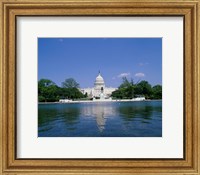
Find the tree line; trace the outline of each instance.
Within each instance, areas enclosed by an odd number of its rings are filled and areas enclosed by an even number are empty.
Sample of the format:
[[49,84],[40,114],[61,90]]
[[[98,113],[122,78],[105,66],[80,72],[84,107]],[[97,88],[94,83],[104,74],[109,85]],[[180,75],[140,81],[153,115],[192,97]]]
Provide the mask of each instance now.
[[41,102],[52,102],[59,101],[59,99],[76,99],[85,98],[85,95],[80,92],[79,88],[79,84],[72,78],[68,78],[63,82],[61,87],[57,86],[54,82],[48,79],[40,79],[38,83],[38,101]]
[[[38,82],[38,101],[41,102],[52,102],[59,101],[59,99],[70,99],[74,100],[79,99],[88,99],[88,95],[87,94],[83,94],[79,89],[79,83],[77,83],[73,78],[69,78],[62,82],[62,83],[61,87],[57,86],[54,82],[48,79],[40,79]],[[138,83],[134,83],[132,79],[129,81],[125,76],[121,79],[123,80],[121,85],[120,85],[116,91],[112,92],[111,97],[114,99],[131,99],[139,96],[143,96],[147,99],[162,99],[162,87],[161,85],[157,85],[152,87],[148,82],[149,81],[141,81]]]
[[131,99],[139,96],[143,96],[147,99],[162,99],[162,86],[160,85],[156,85],[152,87],[148,82],[149,81],[141,81],[138,83],[134,83],[132,78],[130,81],[125,77],[122,78],[123,82],[122,83],[117,90],[113,92],[111,96],[114,98],[119,99]]

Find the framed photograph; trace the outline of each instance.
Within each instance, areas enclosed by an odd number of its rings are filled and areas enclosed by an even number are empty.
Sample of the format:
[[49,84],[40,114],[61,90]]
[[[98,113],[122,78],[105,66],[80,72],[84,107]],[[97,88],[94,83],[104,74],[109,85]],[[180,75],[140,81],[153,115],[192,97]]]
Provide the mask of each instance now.
[[[162,38],[115,38],[111,37],[105,38],[92,38],[38,38],[38,112],[38,137],[162,137],[162,70]],[[91,20],[87,17],[87,21]],[[100,19],[96,19],[96,23]],[[61,126],[57,127],[58,123]],[[52,72],[52,65],[54,70]],[[55,76],[54,80],[51,79]]]
[[114,0],[102,1],[94,0],[90,1],[60,0],[47,1],[43,0],[4,0],[0,2],[1,14],[1,60],[1,76],[0,83],[1,87],[0,146],[0,160],[1,174],[125,174],[200,174],[200,168],[199,105],[199,1],[183,1],[179,0],[171,1],[146,0],[142,1],[133,0],[120,2]]

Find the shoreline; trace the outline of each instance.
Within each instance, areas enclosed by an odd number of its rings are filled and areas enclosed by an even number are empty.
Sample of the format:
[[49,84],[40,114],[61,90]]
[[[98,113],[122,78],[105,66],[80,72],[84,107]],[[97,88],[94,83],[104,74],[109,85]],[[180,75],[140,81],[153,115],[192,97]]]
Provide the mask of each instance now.
[[126,99],[122,100],[124,99],[120,100],[80,100],[76,101],[60,102],[38,102],[38,104],[66,104],[81,103],[98,103],[113,102],[141,102],[156,101],[162,101],[162,99],[145,100],[138,100]]

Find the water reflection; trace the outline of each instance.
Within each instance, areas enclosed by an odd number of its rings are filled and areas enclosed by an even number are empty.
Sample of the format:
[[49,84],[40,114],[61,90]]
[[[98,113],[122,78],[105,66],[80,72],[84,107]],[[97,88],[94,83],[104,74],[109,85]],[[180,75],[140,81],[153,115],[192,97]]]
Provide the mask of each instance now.
[[131,106],[125,107],[127,106],[123,106],[118,108],[119,112],[122,115],[120,115],[124,121],[132,121],[136,118],[139,117],[147,120],[151,120],[153,109],[153,107],[151,106]]
[[66,126],[70,126],[69,129],[76,129],[72,127],[77,123],[78,123],[80,115],[80,108],[77,107],[72,104],[71,106],[67,106],[62,104],[49,104],[47,105],[41,105],[38,112],[38,124],[41,128],[42,127],[40,131],[41,132],[47,131],[53,128],[55,126],[51,126],[55,123],[57,124],[60,122],[62,122],[66,124]]
[[63,121],[69,125],[70,125],[77,124],[75,123],[79,120],[80,112],[80,108],[76,108],[72,107],[72,108],[65,107],[63,110],[62,114],[63,116]]
[[85,116],[90,117],[94,117],[96,121],[97,126],[100,132],[103,132],[104,128],[105,130],[106,122],[107,118],[115,115],[116,113],[112,106],[107,105],[107,106],[103,103],[99,103],[89,106],[87,106],[83,108],[82,109],[81,113]]
[[95,137],[99,136],[108,137],[126,137],[124,136],[133,137],[146,137],[151,136],[158,137],[162,136],[162,101],[150,101],[148,102],[127,102],[119,103],[121,102],[111,103],[98,103],[62,104],[55,104],[39,105],[38,116],[38,136],[47,137],[53,136],[57,137],[61,136],[62,137],[70,136],[71,137]]

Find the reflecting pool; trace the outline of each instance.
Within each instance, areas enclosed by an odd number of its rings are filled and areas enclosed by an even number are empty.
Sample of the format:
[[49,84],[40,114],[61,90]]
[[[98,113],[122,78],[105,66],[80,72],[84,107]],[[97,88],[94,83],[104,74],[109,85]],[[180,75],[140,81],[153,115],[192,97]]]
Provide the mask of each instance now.
[[41,137],[162,137],[162,101],[134,101],[132,102],[105,102],[83,103],[47,104],[38,104],[38,136]]

